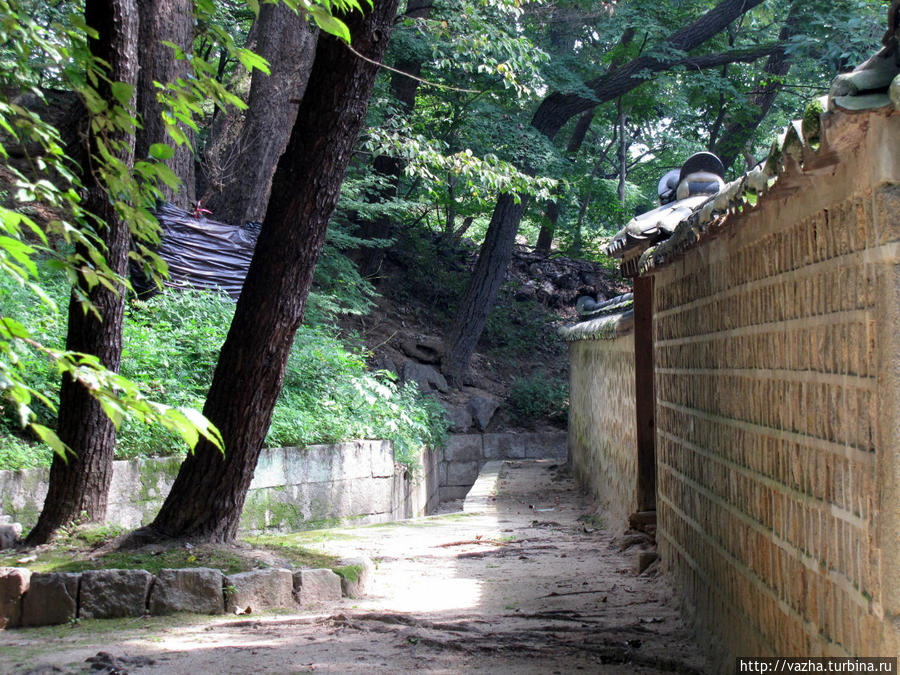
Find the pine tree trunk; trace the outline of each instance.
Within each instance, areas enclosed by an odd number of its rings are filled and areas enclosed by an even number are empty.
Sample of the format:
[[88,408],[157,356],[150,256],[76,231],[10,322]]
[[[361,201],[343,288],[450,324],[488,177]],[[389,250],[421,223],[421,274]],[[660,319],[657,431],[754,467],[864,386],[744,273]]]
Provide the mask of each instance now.
[[621,97],[617,103],[618,110],[617,121],[619,144],[617,156],[618,171],[617,197],[620,204],[624,206],[626,202],[627,157],[628,143],[625,132],[626,118],[622,103]]
[[[140,67],[137,86],[138,90],[137,109],[142,125],[136,136],[135,156],[139,159],[147,158],[151,144],[162,143],[174,146],[166,131],[161,115],[163,107],[157,100],[158,89],[153,82],[167,84],[189,73],[188,60],[176,60],[172,48],[161,43],[166,41],[176,44],[187,54],[191,54],[194,33],[193,0],[136,0],[139,17],[138,56]],[[185,209],[192,208],[195,200],[195,174],[193,149],[187,143],[174,147],[175,155],[165,162],[183,183],[177,191],[162,185],[163,198]],[[193,131],[182,125],[182,130],[193,143]]]
[[[205,203],[218,220],[240,225],[248,221],[263,222],[276,166],[287,145],[298,111],[298,105],[304,94],[315,54],[317,33],[307,21],[282,3],[261,5],[259,17],[252,31],[250,48],[270,63],[270,75],[258,70],[253,71],[247,110],[237,138],[222,148],[215,148],[221,141],[210,138],[210,145],[216,150],[207,157],[210,166],[208,180],[212,193]],[[225,129],[226,125],[218,125],[218,129]]]
[[448,348],[441,365],[443,372],[453,386],[459,387],[463,385],[470,361],[500,288],[505,278],[512,256],[516,232],[526,205],[526,197],[522,195],[518,204],[511,194],[502,194],[492,216],[472,277],[461,302],[446,340]]
[[[115,445],[115,427],[83,385],[65,376],[61,386],[58,416],[58,436],[74,452],[64,460],[55,454],[51,467],[48,492],[39,520],[26,540],[29,545],[46,543],[59,527],[74,520],[101,521],[105,518]],[[81,288],[90,298],[101,318],[87,312],[72,296],[68,316],[67,349],[98,356],[104,367],[117,372],[121,362],[124,287],[116,293],[102,286],[90,290],[82,280]],[[87,0],[85,7],[86,24],[97,30],[98,37],[89,43],[92,55],[109,63],[111,80],[135,85],[137,75],[137,13],[134,0]],[[99,184],[90,164],[91,153],[86,153],[83,181],[87,192],[86,209],[101,218],[107,224],[99,231],[104,243],[109,267],[120,275],[126,275],[129,238],[128,225],[119,219],[103,186]],[[133,162],[134,136],[123,131],[108,140],[124,144],[118,155],[130,168]],[[99,93],[113,105],[118,104],[106,84],[100,83]],[[93,149],[94,140],[92,136],[89,140]]]
[[[273,181],[272,196],[230,330],[220,355],[203,413],[221,430],[226,446],[224,457],[216,448],[202,441],[182,465],[171,491],[152,525],[134,534],[133,543],[150,538],[165,537],[224,542],[235,538],[244,502],[282,384],[288,355],[302,319],[314,269],[357,135],[362,127],[378,68],[352,54],[340,40],[323,34],[319,39],[310,79],[286,151],[279,161]],[[386,49],[399,0],[375,1],[374,8],[362,16],[357,11],[343,17],[351,30],[353,48],[379,63]]]
[[[557,198],[550,201],[547,205],[547,215],[548,223],[541,227],[536,244],[536,252],[548,254],[552,243],[559,217],[559,199],[563,194],[558,189],[556,193]],[[566,150],[566,155],[570,162],[574,160],[582,145],[595,115],[596,108],[590,108],[581,115],[574,128]]]

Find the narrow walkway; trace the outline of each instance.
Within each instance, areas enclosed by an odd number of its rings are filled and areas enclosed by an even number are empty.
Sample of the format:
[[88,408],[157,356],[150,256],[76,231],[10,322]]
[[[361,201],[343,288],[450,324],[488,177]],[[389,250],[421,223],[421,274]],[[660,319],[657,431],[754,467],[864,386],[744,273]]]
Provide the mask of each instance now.
[[[133,673],[295,673],[300,672],[567,673],[578,670],[599,673],[703,673],[703,662],[684,628],[668,588],[652,569],[639,576],[635,569],[640,537],[614,537],[560,466],[546,460],[522,461],[486,467],[463,512],[387,525],[345,529],[311,534],[308,545],[343,556],[368,555],[378,563],[374,586],[365,600],[347,600],[327,614],[271,616],[250,620],[195,618],[142,625],[136,619],[128,629],[55,640],[45,662],[63,669],[33,672],[80,672],[72,669],[100,650],[112,652]],[[31,631],[14,631],[19,647]],[[0,670],[16,672],[7,661],[0,656]],[[622,553],[623,545],[638,543]]]

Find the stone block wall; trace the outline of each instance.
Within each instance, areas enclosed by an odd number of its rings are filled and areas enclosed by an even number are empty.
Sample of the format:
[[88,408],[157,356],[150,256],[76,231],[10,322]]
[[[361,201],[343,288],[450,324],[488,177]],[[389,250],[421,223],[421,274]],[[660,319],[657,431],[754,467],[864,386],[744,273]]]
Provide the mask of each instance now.
[[553,432],[464,434],[452,434],[441,452],[438,464],[440,491],[440,502],[464,498],[475,482],[483,465],[488,461],[504,459],[538,459],[553,458],[565,462],[567,455],[567,436],[565,431]]
[[[486,460],[552,458],[567,460],[566,432],[554,432],[470,434],[451,434],[444,449],[423,451],[415,472],[394,463],[392,444],[388,441],[350,441],[338,444],[264,450],[260,456],[243,511],[240,526],[242,531],[314,529],[349,522],[361,524],[385,522],[431,514],[441,501],[464,498],[476,480]],[[149,523],[155,517],[176,476],[181,462],[181,457],[115,461],[106,522],[128,530]],[[0,471],[0,512],[30,528],[37,521],[47,490],[47,469],[34,469],[22,471]]]
[[635,360],[633,331],[622,335],[611,334],[603,337],[573,340],[569,343],[570,369],[569,450],[571,464],[580,483],[614,515],[613,527],[624,527],[629,514],[637,510],[637,454],[635,395]]
[[758,208],[734,215],[723,233],[655,272],[654,318],[657,406],[658,541],[664,565],[702,630],[716,634],[724,667],[736,655],[887,656],[900,652],[900,307],[900,192],[895,121],[872,119],[868,135],[827,175],[798,175],[782,181]]
[[[257,465],[242,515],[240,527],[244,531],[308,529],[333,525],[343,522],[374,523],[424,515],[433,511],[438,503],[440,452],[426,449],[420,459],[420,469],[414,473],[394,463],[392,444],[387,441],[353,441],[332,445],[316,445],[303,448],[282,448],[263,450]],[[114,462],[107,522],[128,530],[149,523],[158,511],[179,469],[181,457]],[[29,528],[36,522],[47,491],[47,469],[34,469],[23,471],[0,471],[0,511]]]

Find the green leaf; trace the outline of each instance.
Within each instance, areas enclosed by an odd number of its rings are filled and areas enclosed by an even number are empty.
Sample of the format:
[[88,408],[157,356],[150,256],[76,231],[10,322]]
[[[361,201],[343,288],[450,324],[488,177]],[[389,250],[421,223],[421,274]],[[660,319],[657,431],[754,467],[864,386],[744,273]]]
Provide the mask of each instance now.
[[270,74],[269,64],[266,59],[247,49],[240,49],[238,52],[238,57],[241,63],[248,71],[251,71],[255,68],[260,70],[266,74]]
[[224,442],[218,429],[200,412],[191,408],[181,407],[177,409],[182,413],[189,423],[193,425],[205,438],[220,450],[224,452]]
[[113,399],[102,397],[97,398],[97,399],[105,413],[115,425],[116,429],[120,428],[125,415],[125,411],[119,403]]
[[323,7],[319,5],[312,5],[310,12],[317,26],[326,32],[345,41],[349,44],[351,43],[351,37],[348,27],[342,21],[331,15],[331,13]]
[[124,82],[113,82],[111,85],[111,90],[114,97],[124,106],[128,106],[131,102],[134,91],[134,86]]
[[160,160],[166,160],[172,158],[175,153],[172,147],[163,143],[153,143],[149,149],[149,155],[154,158]]
[[174,172],[165,165],[160,164],[155,167],[158,178],[170,188],[177,188],[180,184],[180,180]]
[[16,320],[8,317],[0,317],[0,336],[7,338],[15,338],[26,339],[30,338],[30,334],[28,330],[23,324]]
[[52,448],[55,453],[65,460],[67,454],[72,452],[59,438],[55,432],[47,427],[39,424],[31,424],[30,428],[43,442]]

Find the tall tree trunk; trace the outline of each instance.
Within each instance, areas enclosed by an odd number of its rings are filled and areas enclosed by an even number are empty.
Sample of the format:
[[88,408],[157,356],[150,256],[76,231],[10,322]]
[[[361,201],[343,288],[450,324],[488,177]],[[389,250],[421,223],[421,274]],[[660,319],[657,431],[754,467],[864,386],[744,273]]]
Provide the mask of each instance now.
[[[61,386],[58,419],[58,436],[73,452],[64,460],[55,454],[51,466],[48,491],[41,516],[25,541],[30,545],[46,543],[60,526],[77,519],[101,521],[105,518],[115,445],[115,427],[85,386],[65,376]],[[73,294],[70,300],[66,346],[70,350],[96,355],[105,367],[117,373],[121,360],[124,287],[113,291],[99,284],[91,291],[82,278],[79,282],[82,291],[88,295],[100,317],[85,311]],[[89,41],[91,54],[109,64],[109,76],[112,81],[135,85],[137,76],[137,13],[134,0],[85,0],[85,23],[97,31],[97,37]],[[99,233],[107,248],[106,255],[110,270],[125,276],[130,237],[127,224],[120,220],[91,163],[91,158],[96,152],[96,139],[91,131],[83,172],[83,183],[87,193],[85,208],[105,222]],[[120,144],[114,154],[130,168],[134,157],[134,137],[125,130],[106,134],[107,148]],[[97,91],[112,106],[119,105],[106,82],[99,82]],[[128,111],[133,115],[134,101],[133,97]]]
[[[559,199],[562,195],[559,187],[555,194],[556,198],[547,203],[547,223],[541,226],[536,244],[536,252],[545,254],[549,253],[552,242],[558,222],[559,214]],[[596,113],[596,108],[590,108],[581,114],[574,128],[566,149],[567,159],[574,160],[582,145]]]
[[[449,380],[457,386],[463,381],[489,311],[495,299],[510,262],[515,238],[524,209],[525,198],[517,205],[510,194],[502,194],[498,200],[472,277],[451,325],[447,338],[442,370]],[[571,117],[600,104],[613,100],[646,82],[646,74],[666,71],[676,65],[687,64],[697,68],[715,67],[727,62],[758,58],[773,52],[771,48],[733,51],[725,54],[660,60],[646,54],[585,83],[596,98],[588,99],[575,94],[552,93],[542,101],[532,118],[532,126],[552,141],[561,128]],[[671,34],[664,43],[667,48],[687,52],[701,45],[744,13],[760,4],[765,0],[724,0],[701,17]],[[532,167],[525,167],[526,172],[533,173]]]
[[625,134],[626,116],[623,107],[621,97],[617,103],[618,108],[617,123],[619,145],[617,154],[618,174],[617,196],[620,204],[624,206],[626,201],[627,160],[628,141]]
[[[727,170],[742,153],[755,132],[770,110],[782,88],[783,82],[790,70],[792,63],[792,55],[781,49],[770,55],[763,71],[763,83],[751,100],[752,114],[728,122],[713,150],[722,161]],[[804,3],[799,0],[794,0],[791,5],[788,14],[779,34],[779,43],[785,43],[798,32]]]
[[[173,144],[166,131],[162,116],[163,107],[157,99],[157,88],[153,82],[167,84],[190,73],[188,60],[176,60],[172,48],[161,43],[167,41],[179,46],[187,54],[191,54],[194,32],[193,0],[137,0],[139,19],[138,59],[139,63],[137,110],[142,127],[137,133],[135,154],[138,159],[148,158],[150,145],[157,143]],[[193,148],[187,143],[176,147],[174,156],[165,162],[183,183],[177,191],[167,186],[161,186],[164,198],[183,208],[191,207],[195,200],[195,176]],[[182,126],[182,130],[193,143],[193,134],[190,129]]]
[[[152,525],[134,534],[133,542],[150,537],[190,537],[194,540],[229,541],[235,537],[244,502],[283,381],[285,367],[296,331],[301,324],[313,273],[357,135],[361,130],[378,67],[350,53],[343,42],[323,34],[319,39],[307,90],[301,103],[286,152],[280,158],[273,181],[271,200],[228,336],[222,349],[203,411],[219,429],[226,445],[225,455],[203,440],[183,463],[171,491]],[[378,63],[384,56],[399,0],[375,0],[374,7],[363,15],[357,11],[343,17],[351,32],[354,49]]]
[[[420,83],[417,78],[421,72],[423,61],[419,58],[404,57],[396,59],[394,67],[402,73],[393,72],[391,76],[391,93],[400,106],[401,111],[408,116],[414,111],[416,93]],[[370,203],[384,203],[394,199],[397,195],[405,164],[401,158],[378,155],[372,165],[375,173],[383,177],[383,188],[368,196]],[[365,239],[386,239],[392,235],[393,229],[390,216],[379,215],[371,219],[363,220],[360,224],[360,236]],[[379,247],[363,247],[358,254],[360,273],[364,276],[371,276],[377,273],[384,258],[385,248]],[[412,19],[427,19],[430,15],[434,0],[408,0],[405,16]]]
[[[235,139],[210,139],[211,152],[206,153],[207,177],[211,194],[204,204],[222,221],[239,224],[249,221],[261,222],[264,218],[276,166],[287,145],[297,114],[299,101],[303,98],[315,54],[317,33],[309,22],[283,4],[262,4],[259,16],[251,32],[249,47],[269,61],[270,75],[255,69],[252,75],[248,104],[240,130]],[[234,134],[225,123],[214,127],[229,137]]]
[[463,385],[471,358],[503,281],[511,259],[518,225],[527,204],[527,197],[521,194],[518,204],[512,194],[504,193],[500,197],[493,213],[473,274],[445,342],[451,346],[442,360],[442,369],[453,386],[458,387]]

